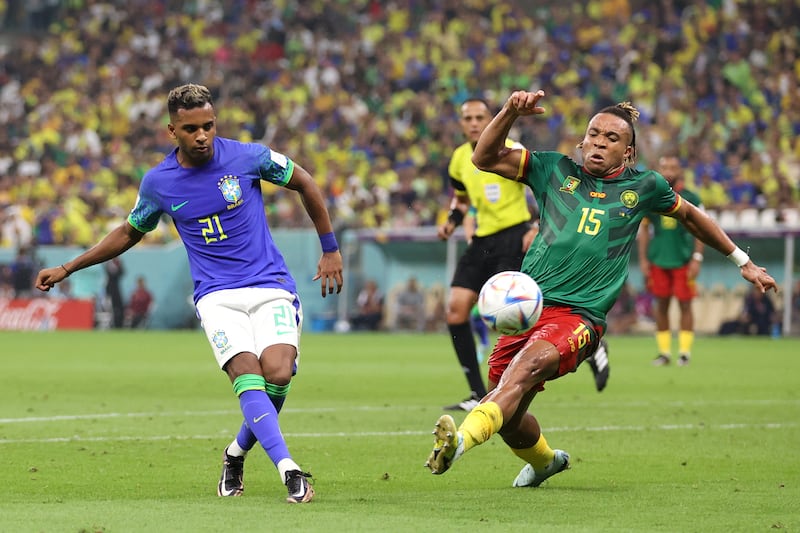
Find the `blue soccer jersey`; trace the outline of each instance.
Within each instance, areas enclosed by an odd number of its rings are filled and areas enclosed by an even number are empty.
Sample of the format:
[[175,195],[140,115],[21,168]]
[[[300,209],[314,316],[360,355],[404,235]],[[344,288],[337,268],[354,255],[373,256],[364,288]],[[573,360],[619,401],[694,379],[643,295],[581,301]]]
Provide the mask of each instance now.
[[187,251],[194,287],[193,296],[195,303],[203,296],[215,290],[249,287],[279,288],[295,294],[296,286],[283,257],[273,240],[267,224],[261,188],[261,179],[285,187],[292,175],[294,163],[285,156],[262,145],[217,137],[214,141],[212,159],[199,168],[185,168],[178,163],[175,150],[145,175],[141,183],[136,204],[127,220],[136,229],[145,233],[155,229],[161,216],[165,213],[171,217]]

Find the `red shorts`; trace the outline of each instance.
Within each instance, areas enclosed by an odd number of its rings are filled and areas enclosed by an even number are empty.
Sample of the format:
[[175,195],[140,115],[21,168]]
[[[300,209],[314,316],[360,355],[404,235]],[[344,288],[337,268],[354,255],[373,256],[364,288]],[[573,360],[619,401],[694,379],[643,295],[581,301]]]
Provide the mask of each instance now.
[[[547,380],[555,379],[576,370],[579,364],[596,350],[600,337],[600,332],[580,315],[574,314],[572,308],[546,306],[543,311],[535,327],[526,333],[518,336],[500,336],[488,361],[490,382],[497,383],[515,356],[526,346],[537,340],[545,340],[555,345],[560,355],[560,362],[557,376],[553,376]],[[540,383],[535,390],[539,391],[544,390],[544,384]]]
[[688,279],[688,264],[678,268],[668,269],[662,268],[651,264],[648,286],[649,291],[654,297],[661,298],[669,298],[674,296],[680,301],[685,301],[692,300],[696,295],[696,286],[695,279]]

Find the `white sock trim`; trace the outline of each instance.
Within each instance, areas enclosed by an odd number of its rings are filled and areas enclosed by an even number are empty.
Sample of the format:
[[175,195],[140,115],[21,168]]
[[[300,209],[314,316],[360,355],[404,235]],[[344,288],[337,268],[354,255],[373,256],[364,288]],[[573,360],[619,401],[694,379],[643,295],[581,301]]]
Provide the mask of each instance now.
[[293,470],[302,470],[292,458],[286,458],[279,461],[276,466],[278,470],[281,479],[281,483],[285,483],[286,479],[286,472]]
[[227,450],[227,454],[231,456],[238,457],[243,457],[247,455],[248,450],[243,450],[238,443],[235,437],[234,440],[228,445]]

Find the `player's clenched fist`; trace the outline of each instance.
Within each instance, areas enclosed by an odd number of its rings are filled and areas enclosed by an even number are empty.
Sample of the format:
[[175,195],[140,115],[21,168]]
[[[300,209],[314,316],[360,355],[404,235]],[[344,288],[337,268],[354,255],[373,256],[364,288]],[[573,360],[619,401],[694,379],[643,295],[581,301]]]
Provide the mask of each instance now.
[[56,267],[41,270],[38,274],[35,283],[36,288],[42,291],[48,291],[61,281],[68,276],[69,273],[64,266],[60,266]]

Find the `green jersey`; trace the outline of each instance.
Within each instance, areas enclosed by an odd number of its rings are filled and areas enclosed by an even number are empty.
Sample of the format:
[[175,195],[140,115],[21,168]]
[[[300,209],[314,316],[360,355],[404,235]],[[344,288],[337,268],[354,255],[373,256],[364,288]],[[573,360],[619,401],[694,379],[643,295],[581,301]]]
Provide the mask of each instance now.
[[[687,264],[690,260],[695,248],[695,237],[682,225],[676,219],[662,215],[653,214],[646,217],[653,228],[653,232],[647,248],[647,258],[653,264],[661,268],[668,269],[678,268]],[[698,195],[686,189],[679,189],[675,191],[685,200],[697,206],[701,206],[701,201]]]
[[630,254],[642,218],[652,213],[675,213],[681,202],[664,177],[652,170],[640,171],[624,168],[615,175],[599,178],[587,173],[574,161],[559,152],[529,152],[525,153],[523,179],[532,189],[540,208],[540,223],[539,232],[524,259],[521,270],[537,281],[543,293],[544,304],[572,307],[592,322],[605,328],[605,317],[617,298],[627,277]]

